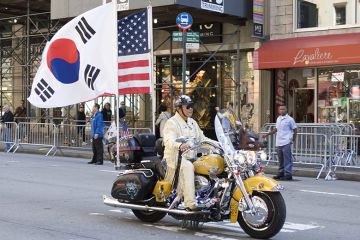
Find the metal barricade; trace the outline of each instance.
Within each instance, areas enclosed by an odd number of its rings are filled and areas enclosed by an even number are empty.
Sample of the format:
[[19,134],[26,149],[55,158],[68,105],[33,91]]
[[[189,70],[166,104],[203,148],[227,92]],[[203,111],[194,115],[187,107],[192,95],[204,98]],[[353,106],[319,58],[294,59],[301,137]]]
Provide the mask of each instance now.
[[56,140],[56,128],[55,124],[47,123],[36,123],[20,122],[17,127],[17,138],[16,147],[14,151],[15,153],[19,147],[28,146],[39,146],[50,147],[50,150],[46,154],[47,157],[52,150],[56,149],[55,138]]
[[91,149],[90,133],[91,129],[90,125],[85,125],[65,124],[59,124],[61,125],[57,125],[56,144],[57,149],[61,150],[63,148]]
[[330,157],[329,169],[328,173],[325,179],[328,180],[333,180],[337,178],[335,174],[338,167],[346,169],[360,169],[360,162],[358,154],[358,151],[360,135],[333,135],[330,140],[331,158]]
[[[329,153],[328,146],[327,142],[328,142],[326,134],[302,133],[298,133],[295,144],[292,146],[293,162],[294,164],[307,165],[322,166],[316,178],[318,180],[322,172],[327,165]],[[276,136],[275,134],[267,137],[268,145],[267,152],[269,157],[267,161],[267,165],[270,162],[278,162],[277,156],[275,142]]]
[[0,137],[1,135],[0,141],[5,144],[4,148],[5,152],[9,152],[13,149],[16,144],[17,130],[17,124],[14,122],[7,122],[5,123],[1,123],[0,130]]

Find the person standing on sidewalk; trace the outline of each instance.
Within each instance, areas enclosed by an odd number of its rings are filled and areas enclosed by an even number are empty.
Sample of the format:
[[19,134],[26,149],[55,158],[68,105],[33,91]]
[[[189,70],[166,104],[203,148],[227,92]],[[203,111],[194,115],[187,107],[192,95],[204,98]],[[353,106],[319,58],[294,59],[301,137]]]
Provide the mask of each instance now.
[[14,139],[13,133],[12,130],[12,125],[14,121],[14,116],[9,106],[7,105],[6,104],[3,108],[4,113],[1,118],[1,123],[3,123],[3,140],[5,143],[5,152],[7,152],[10,148]]
[[268,133],[263,136],[264,138],[270,135],[277,133],[276,138],[276,150],[279,162],[279,167],[278,174],[272,178],[279,180],[292,180],[292,165],[293,167],[292,158],[291,144],[295,143],[297,132],[297,127],[295,122],[293,118],[288,115],[286,106],[282,105],[279,108],[279,116],[276,122],[276,127],[271,129]]
[[76,117],[77,123],[76,121],[77,126],[77,130],[78,138],[82,139],[82,144],[83,146],[86,145],[85,127],[86,123],[86,116],[84,110],[84,105],[80,105],[77,114],[77,119]]
[[100,106],[99,104],[95,103],[92,110],[91,125],[91,133],[92,145],[93,155],[92,159],[88,164],[102,165],[103,163],[103,138],[104,134],[103,123],[103,116],[101,112],[99,112]]

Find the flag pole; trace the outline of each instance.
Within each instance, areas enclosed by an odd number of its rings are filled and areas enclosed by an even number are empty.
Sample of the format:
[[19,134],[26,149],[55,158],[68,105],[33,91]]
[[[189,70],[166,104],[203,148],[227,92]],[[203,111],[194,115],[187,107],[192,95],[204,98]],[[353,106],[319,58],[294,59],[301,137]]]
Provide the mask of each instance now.
[[155,135],[155,122],[156,102],[156,98],[154,88],[154,79],[153,60],[153,53],[154,55],[153,48],[153,21],[152,10],[151,1],[149,0],[149,6],[147,7],[148,25],[148,35],[149,41],[148,41],[150,52],[150,94],[152,102],[152,126],[153,132]]
[[119,101],[118,80],[118,36],[117,15],[117,0],[112,0],[112,4],[114,5],[113,15],[114,14],[114,24],[113,28],[115,29],[113,33],[114,34],[113,38],[115,42],[114,45],[114,50],[115,48],[114,54],[113,65],[114,63],[113,69],[114,67],[114,80],[116,84],[115,83],[116,94],[115,98],[116,106],[115,112],[116,130],[116,149],[117,153],[116,155],[115,170],[120,170],[119,148],[119,137],[120,139],[119,132],[120,128],[119,117]]

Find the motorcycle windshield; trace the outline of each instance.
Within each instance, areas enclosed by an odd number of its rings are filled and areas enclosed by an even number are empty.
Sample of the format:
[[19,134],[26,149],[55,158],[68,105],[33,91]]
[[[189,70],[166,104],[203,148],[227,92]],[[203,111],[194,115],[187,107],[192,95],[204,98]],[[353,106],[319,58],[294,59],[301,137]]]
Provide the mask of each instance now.
[[240,122],[237,118],[235,114],[228,110],[225,109],[218,111],[217,116],[216,114],[214,125],[217,138],[225,154],[229,154],[231,155],[234,153],[235,149],[234,145],[232,140],[236,133],[237,127],[237,126]]

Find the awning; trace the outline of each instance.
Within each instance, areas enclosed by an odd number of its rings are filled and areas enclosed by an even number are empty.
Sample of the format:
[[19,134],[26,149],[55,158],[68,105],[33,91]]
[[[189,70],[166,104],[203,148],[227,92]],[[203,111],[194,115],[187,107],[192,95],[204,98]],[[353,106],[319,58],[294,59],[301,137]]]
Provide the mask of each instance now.
[[326,66],[352,64],[360,64],[360,33],[352,33],[348,34],[325,35],[321,36],[304,37],[275,40],[271,40],[265,43],[254,52],[254,65],[255,69],[293,68],[298,67],[307,67]]

